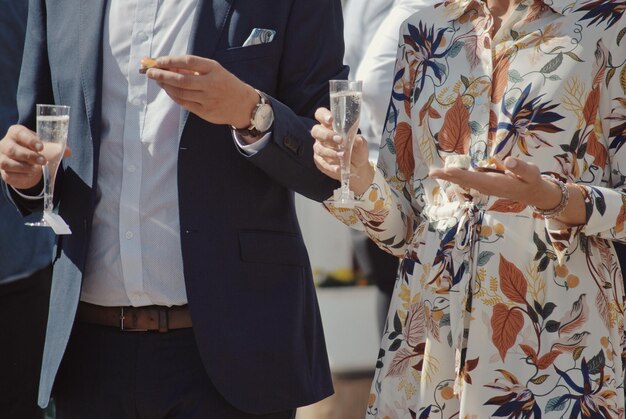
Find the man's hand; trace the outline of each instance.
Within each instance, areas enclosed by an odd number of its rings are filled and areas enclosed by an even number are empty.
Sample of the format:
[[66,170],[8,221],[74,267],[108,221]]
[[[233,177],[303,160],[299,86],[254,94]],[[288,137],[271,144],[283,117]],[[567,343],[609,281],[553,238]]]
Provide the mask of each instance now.
[[9,128],[5,137],[0,142],[0,174],[5,182],[17,189],[27,189],[33,187],[38,184],[42,176],[42,171],[41,166],[46,164],[46,159],[39,153],[43,148],[43,144],[37,137],[36,133],[23,126],[15,125]]
[[[39,183],[42,177],[42,171],[41,167],[47,163],[46,159],[40,153],[43,148],[43,144],[38,138],[36,133],[21,125],[14,125],[9,128],[5,137],[0,142],[0,173],[3,180],[9,185],[17,189],[28,189],[33,187]],[[64,157],[71,156],[71,150],[66,147]]]
[[146,72],[147,77],[157,82],[175,102],[205,120],[215,124],[227,124],[239,128],[247,128],[250,124],[250,118],[254,108],[260,99],[253,87],[245,83],[222,67],[217,61],[190,55],[184,56],[167,56],[156,59],[157,65]]

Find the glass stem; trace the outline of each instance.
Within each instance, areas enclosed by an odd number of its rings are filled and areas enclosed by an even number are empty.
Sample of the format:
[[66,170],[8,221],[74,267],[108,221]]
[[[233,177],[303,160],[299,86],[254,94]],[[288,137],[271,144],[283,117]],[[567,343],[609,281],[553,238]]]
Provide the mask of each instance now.
[[350,141],[346,141],[343,150],[343,155],[340,160],[341,182],[341,194],[342,200],[350,200],[351,198],[349,183],[350,183],[350,170],[351,154],[352,148],[350,145]]
[[53,210],[53,200],[52,185],[50,181],[50,175],[49,168],[48,164],[43,166],[44,195],[44,213],[51,213]]

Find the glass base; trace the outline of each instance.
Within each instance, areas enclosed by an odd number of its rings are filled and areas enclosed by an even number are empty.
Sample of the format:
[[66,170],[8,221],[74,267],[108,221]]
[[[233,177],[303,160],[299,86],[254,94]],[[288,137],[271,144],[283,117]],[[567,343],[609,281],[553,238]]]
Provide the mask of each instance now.
[[355,205],[364,202],[358,200],[352,199],[338,200],[330,199],[324,201],[323,200],[324,204],[330,205],[336,208],[342,208],[351,209],[355,207]]
[[331,205],[337,208],[346,208],[350,209],[355,207],[355,205],[362,202],[362,201],[354,198],[354,193],[350,190],[348,194],[342,193],[342,188],[334,189],[333,197],[329,199],[324,201],[324,204]]
[[44,219],[41,220],[36,222],[26,222],[25,224],[26,226],[37,227],[53,227]]
[[60,235],[66,235],[71,234],[71,230],[67,223],[57,214],[50,212],[44,212],[42,220],[35,222],[28,222],[24,224],[28,226],[39,227],[51,227],[55,234]]

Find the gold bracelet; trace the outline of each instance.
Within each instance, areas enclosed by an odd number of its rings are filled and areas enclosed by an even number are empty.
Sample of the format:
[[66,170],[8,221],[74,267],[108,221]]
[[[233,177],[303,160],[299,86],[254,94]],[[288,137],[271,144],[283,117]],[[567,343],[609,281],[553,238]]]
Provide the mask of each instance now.
[[556,178],[552,176],[546,175],[542,175],[541,178],[547,180],[555,184],[560,188],[561,192],[561,197],[560,201],[557,206],[551,209],[540,209],[536,207],[531,205],[531,207],[535,213],[545,219],[552,219],[557,217],[563,212],[567,205],[569,201],[570,194],[568,189],[565,183]]

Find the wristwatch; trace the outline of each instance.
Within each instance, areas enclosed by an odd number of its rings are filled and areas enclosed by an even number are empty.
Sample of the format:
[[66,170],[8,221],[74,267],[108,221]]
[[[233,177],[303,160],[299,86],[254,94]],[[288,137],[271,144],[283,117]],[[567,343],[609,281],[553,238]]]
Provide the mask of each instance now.
[[260,91],[255,89],[259,96],[259,101],[254,107],[250,120],[251,124],[249,127],[241,129],[233,128],[236,133],[243,136],[256,137],[263,135],[270,129],[274,121],[274,116],[273,109],[267,97]]

